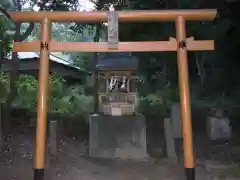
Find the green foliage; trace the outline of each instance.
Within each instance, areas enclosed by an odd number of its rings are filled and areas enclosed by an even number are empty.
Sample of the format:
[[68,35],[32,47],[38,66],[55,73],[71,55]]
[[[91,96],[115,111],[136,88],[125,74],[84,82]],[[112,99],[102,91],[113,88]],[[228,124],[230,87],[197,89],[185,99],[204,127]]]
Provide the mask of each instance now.
[[[193,36],[197,39],[215,39],[216,49],[213,55],[203,52],[198,52],[204,62],[203,66],[208,78],[206,78],[206,86],[202,86],[205,90],[207,86],[214,85],[213,94],[219,94],[226,91],[232,91],[238,87],[237,79],[239,72],[236,67],[240,67],[237,55],[238,49],[236,48],[239,44],[239,38],[236,34],[240,30],[235,28],[238,25],[234,24],[232,20],[224,18],[214,22],[187,22],[187,36]],[[175,85],[178,83],[177,70],[176,53],[137,53],[140,60],[140,69],[144,77],[147,81],[140,90],[146,89],[139,99],[139,111],[147,115],[163,116],[174,101],[178,101],[177,87],[163,88],[165,82],[170,82]],[[91,113],[93,102],[92,97],[85,96],[83,92],[83,87],[78,85],[69,87],[64,79],[56,75],[52,75],[49,79],[49,91],[48,108],[49,112],[54,112],[74,116],[78,114]],[[186,0],[173,0],[169,1],[165,0],[151,1],[140,0],[136,1],[130,0],[127,1],[91,0],[96,6],[96,10],[107,10],[110,4],[114,4],[117,10],[140,10],[159,9],[202,8],[218,8],[222,1],[212,1],[200,0],[196,1]],[[168,40],[170,36],[175,37],[175,28],[174,23],[156,23],[150,22],[148,23],[132,23],[122,24],[119,32],[121,41],[139,41],[162,40]],[[93,40],[96,25],[91,24],[89,25],[74,23],[67,23],[61,24],[57,23],[53,23],[52,31],[53,31],[52,37],[54,40],[65,41],[84,42]],[[13,104],[29,108],[36,108],[37,90],[37,82],[35,78],[28,76],[21,76],[18,83],[18,97]],[[53,11],[56,10],[75,10],[79,8],[77,0],[65,1],[48,1],[38,1],[36,6],[43,10]],[[67,53],[74,65],[82,67],[88,65],[89,61],[93,58],[92,54],[80,53]],[[11,37],[4,32],[11,26],[11,22],[1,17],[0,20],[0,30],[4,35],[3,39],[5,43],[3,51],[10,52]],[[8,75],[2,73],[0,76],[0,97],[1,101],[5,101],[6,94],[9,90],[9,80]],[[196,81],[196,67],[194,54],[189,56],[189,62],[190,82]],[[33,33],[27,40],[31,41],[35,39],[39,39],[40,29],[40,25],[36,24]],[[164,78],[157,76],[156,84],[152,85],[149,77],[158,74],[164,74]],[[232,32],[234,28],[236,32],[231,38],[227,37],[227,33]],[[215,104],[220,104],[221,98],[214,97]],[[23,23],[22,30],[26,30],[27,27]],[[195,95],[197,100],[203,97]],[[196,89],[192,88],[193,94]],[[236,71],[232,70],[235,66]],[[201,87],[197,86],[197,89]]]
[[63,114],[71,116],[83,116],[87,114],[91,113],[93,104],[93,98],[88,96],[85,96],[83,87],[80,85],[69,86],[67,85],[65,80],[57,75],[52,75],[54,76],[50,76],[49,85],[49,93],[50,95],[48,101],[48,108],[50,112],[58,113],[59,114]]
[[1,72],[0,75],[0,100],[1,102],[5,102],[7,93],[8,93],[9,89],[9,78],[8,74],[4,73]]
[[52,11],[50,10],[57,11],[63,11],[76,10],[79,4],[78,5],[78,0],[61,0],[61,1],[59,0],[55,1],[49,0],[46,0],[42,1],[37,1],[36,5],[40,8],[41,11],[45,10],[48,11]]
[[[53,23],[52,26],[52,39],[57,41],[64,42],[89,42],[93,41],[94,31],[96,29],[92,28],[93,27],[89,25],[83,26],[76,26],[75,23]],[[66,61],[70,61],[76,66],[83,68],[87,68],[91,58],[92,58],[93,54],[94,53],[73,52],[66,52],[62,53],[60,52],[56,54],[58,55],[57,56],[61,58],[66,59]],[[40,39],[40,24],[36,22],[34,29],[31,34],[28,38],[27,41],[32,41],[38,39]],[[27,28],[27,24],[23,24],[22,26],[22,30],[26,30]],[[57,53],[53,53],[51,54],[55,54]]]
[[168,112],[174,102],[178,102],[179,101],[178,97],[178,91],[176,87],[169,87],[162,89],[148,95],[139,97],[138,102],[138,112],[142,113],[143,114],[147,117],[152,117],[152,116],[156,117],[160,117],[167,116],[168,114]]
[[[92,112],[93,107],[93,98],[90,96],[85,96],[83,92],[83,88],[81,85],[69,86],[67,85],[65,80],[61,77],[55,74],[49,76],[49,89],[48,108],[48,112],[66,115],[67,116],[84,116]],[[17,85],[18,89],[18,95],[13,104],[13,105],[18,107],[30,109],[31,111],[35,111],[37,106],[37,90],[38,84],[36,79],[32,76],[24,75],[20,75]],[[7,94],[9,90],[9,76],[5,73],[0,73],[0,101],[4,102]]]
[[25,108],[31,109],[35,109],[37,101],[36,102],[37,92],[37,81],[34,77],[26,75],[20,75],[20,76],[17,83],[18,96],[16,98],[13,103],[15,106]]
[[65,80],[59,77],[53,76],[50,79],[50,90],[49,92],[51,95],[48,101],[49,101],[48,105],[49,109],[49,111],[60,114],[66,114],[70,116],[84,115],[87,114],[91,113],[92,109],[93,101],[92,97],[86,96],[84,94],[84,90],[82,86],[80,85],[71,86],[67,87]]
[[[194,55],[201,55],[201,61],[203,61],[203,70],[207,78],[205,79],[204,86],[197,88],[206,89],[208,95],[211,95],[208,86],[214,88],[213,94],[225,92],[232,93],[233,89],[239,89],[239,83],[236,77],[239,77],[239,70],[235,67],[239,67],[238,54],[237,46],[239,46],[239,29],[235,28],[239,25],[239,21],[229,18],[222,18],[212,22],[187,22],[187,37],[194,36],[196,40],[214,39],[216,50],[210,53],[202,52],[193,53],[189,57],[189,70],[190,82],[195,82],[199,80],[199,75],[197,71],[196,58]],[[152,1],[147,1],[141,0],[135,1],[131,0],[125,1],[119,1],[99,0],[95,2],[97,9],[105,9],[112,3],[117,10],[141,10],[174,9],[190,9],[221,8],[221,11],[225,11],[227,7],[222,8],[223,1],[212,1],[200,0],[196,1],[186,0],[174,0],[168,1],[164,0]],[[175,38],[176,34],[175,26],[173,22],[167,23],[152,22],[146,23],[136,23],[122,23],[119,30],[120,40],[123,41],[135,41],[158,40],[168,40],[170,36]],[[177,68],[176,55],[171,55],[174,53],[138,53],[137,55],[140,60],[140,68],[147,80],[151,76],[158,73],[166,73],[167,80],[174,84],[177,84]],[[147,93],[155,91],[159,88],[162,82],[161,79],[157,79],[157,84],[152,87],[142,87],[147,91]],[[151,59],[157,59],[153,64]],[[168,71],[163,71],[165,65],[167,70]],[[153,86],[149,81],[148,86]],[[191,89],[194,91],[197,89]]]
[[3,46],[1,50],[5,55],[6,53],[11,51],[11,48],[13,37],[8,35],[6,32],[9,30],[12,25],[12,22],[5,17],[4,16],[0,16],[0,40],[2,40],[2,42]]
[[160,97],[155,94],[149,94],[148,96],[144,97],[140,97],[138,100],[138,112],[142,113],[143,114],[147,117],[153,117],[151,116],[159,117],[163,117],[166,112],[166,107],[163,101],[162,97]]

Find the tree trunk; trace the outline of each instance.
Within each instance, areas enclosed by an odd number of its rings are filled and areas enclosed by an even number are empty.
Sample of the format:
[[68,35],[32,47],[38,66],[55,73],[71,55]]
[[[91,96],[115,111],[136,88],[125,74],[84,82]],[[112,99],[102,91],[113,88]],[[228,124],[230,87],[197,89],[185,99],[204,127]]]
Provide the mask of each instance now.
[[[98,62],[98,53],[94,53],[94,55],[93,59],[94,63],[93,62],[94,66],[94,113],[98,113],[99,111],[99,104],[98,89],[99,84],[98,79],[98,71],[96,67],[96,66]],[[101,25],[102,24],[98,24],[96,28],[96,33],[94,38],[94,42],[99,42],[100,37]]]
[[196,63],[198,72],[198,76],[199,76],[201,84],[203,84],[205,79],[205,72],[203,59],[199,55],[195,53]]
[[4,143],[3,133],[2,118],[2,104],[0,104],[0,152],[1,154],[4,148],[4,145],[3,147]]
[[[3,118],[3,122],[4,132],[6,136],[10,131],[10,118],[11,120],[10,113],[11,107],[13,102],[17,95],[17,82],[19,75],[18,69],[19,65],[18,58],[18,54],[17,52],[13,52],[12,55],[11,63],[10,78],[10,89],[5,103],[3,108],[4,110]],[[21,34],[21,23],[15,23],[15,30],[14,41],[16,42],[20,42],[25,40],[31,33],[34,28],[34,23],[30,23],[30,24],[25,33]],[[21,11],[22,8],[20,0],[15,0],[17,1],[13,1],[14,5],[16,6],[18,11]]]
[[[18,56],[17,52],[13,52],[12,55],[11,63],[10,78],[10,82],[9,93],[8,93],[6,101],[4,105],[4,124],[3,122],[4,126],[5,134],[10,132],[10,119],[11,121],[10,112],[11,106],[13,101],[17,95],[17,85],[16,85],[18,77]],[[16,39],[19,39],[20,31],[20,24],[16,24],[16,31],[14,39],[16,42]]]
[[[4,58],[4,54],[3,47],[4,49],[3,42],[1,41],[0,44],[0,69],[2,69],[2,65]],[[3,40],[3,33],[4,32],[0,31],[0,40],[1,40]]]

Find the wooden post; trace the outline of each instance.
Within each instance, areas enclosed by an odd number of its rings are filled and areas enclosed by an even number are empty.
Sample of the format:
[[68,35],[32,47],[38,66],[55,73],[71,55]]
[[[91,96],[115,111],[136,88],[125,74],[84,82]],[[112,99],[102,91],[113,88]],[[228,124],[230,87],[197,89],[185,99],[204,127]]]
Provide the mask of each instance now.
[[186,172],[185,171],[187,180],[195,180],[195,163],[193,151],[192,132],[191,112],[190,103],[189,92],[188,71],[187,52],[186,41],[186,37],[185,20],[182,16],[178,16],[176,20],[176,31],[178,47],[177,53],[178,59],[178,68],[179,80],[180,102],[181,117],[182,123],[183,144],[184,150],[184,165]]
[[4,142],[3,135],[3,130],[2,117],[3,117],[2,114],[2,104],[0,104],[0,154],[3,150],[3,148],[4,144],[3,146]]
[[48,45],[50,40],[51,34],[51,22],[46,18],[44,18],[41,24],[41,39],[40,60],[40,68],[39,77],[38,98],[37,121],[36,142],[36,148],[35,161],[34,180],[43,180],[44,178],[45,153],[46,143],[46,126],[47,122],[46,118],[47,104],[48,83],[49,59],[49,52]]
[[53,156],[57,156],[57,130],[58,124],[56,120],[50,120],[49,129],[49,153]]

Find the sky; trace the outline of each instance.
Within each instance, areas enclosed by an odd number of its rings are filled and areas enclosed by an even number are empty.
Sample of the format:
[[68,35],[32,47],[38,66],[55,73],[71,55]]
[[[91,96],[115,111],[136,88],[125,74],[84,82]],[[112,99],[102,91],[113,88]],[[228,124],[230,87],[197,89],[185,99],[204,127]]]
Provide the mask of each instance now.
[[81,7],[80,6],[80,10],[91,11],[94,9],[94,4],[92,3],[88,0],[79,0],[79,3]]
[[[88,0],[79,0],[80,8],[79,6],[80,11],[92,11],[94,8],[94,4]],[[30,6],[27,2],[24,6],[26,7],[24,8],[28,8]],[[38,11],[39,8],[37,7],[32,8],[36,11]]]
[[[79,6],[80,11],[92,11],[94,8],[94,4],[92,3],[88,0],[79,0],[80,8]],[[60,57],[64,59],[69,62],[70,61],[69,57],[70,59],[69,55],[68,55],[61,53],[50,53],[53,54],[57,55],[57,57]],[[34,11],[38,11],[38,7],[32,8],[34,9]],[[27,9],[30,5],[29,4],[25,4],[25,6]]]

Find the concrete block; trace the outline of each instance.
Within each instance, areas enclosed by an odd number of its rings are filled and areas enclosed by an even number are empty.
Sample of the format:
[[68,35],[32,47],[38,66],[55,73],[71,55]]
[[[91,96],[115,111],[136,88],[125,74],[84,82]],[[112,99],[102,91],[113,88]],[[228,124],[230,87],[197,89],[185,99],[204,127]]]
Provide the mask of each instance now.
[[90,127],[89,136],[89,156],[95,158],[99,158],[116,159],[114,158],[125,159],[140,160],[148,157],[147,151],[146,138],[146,129],[145,120],[144,116],[140,115],[132,116],[116,116],[96,115],[90,115],[89,122],[89,129]]
[[175,103],[172,107],[171,114],[171,118],[173,130],[173,137],[177,139],[181,139],[182,137],[182,126],[180,112],[180,105],[178,102],[176,105]]
[[50,122],[49,127],[49,153],[54,156],[57,156],[57,128],[58,124],[57,121],[50,121],[49,124]]
[[166,148],[167,156],[170,161],[174,163],[177,163],[178,162],[177,153],[176,155],[174,140],[172,126],[171,119],[169,118],[164,118],[164,128],[165,136]]

